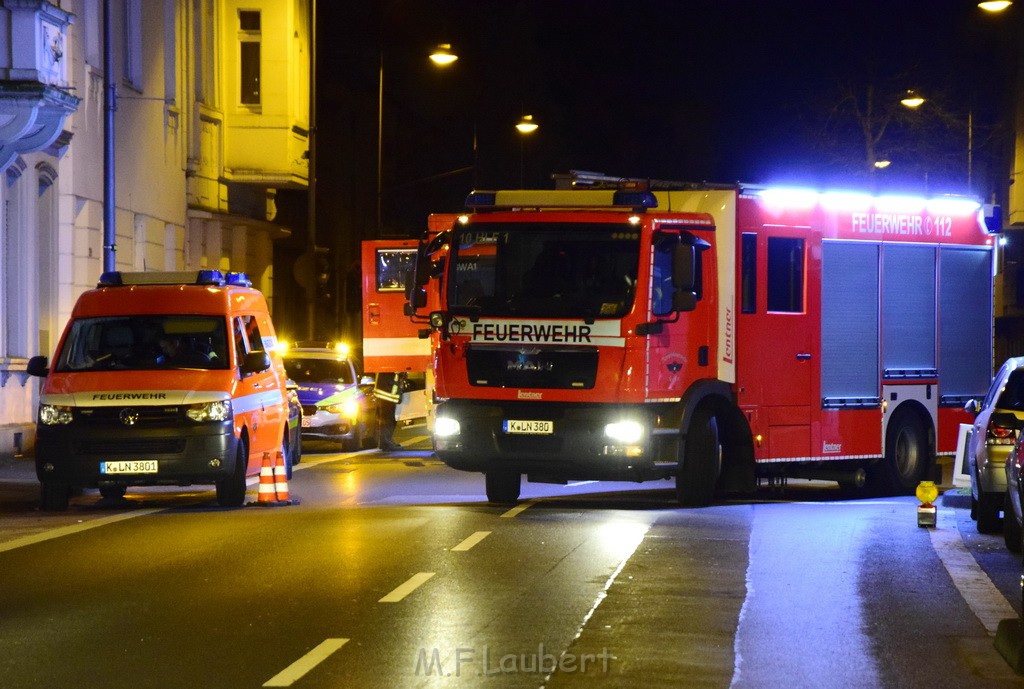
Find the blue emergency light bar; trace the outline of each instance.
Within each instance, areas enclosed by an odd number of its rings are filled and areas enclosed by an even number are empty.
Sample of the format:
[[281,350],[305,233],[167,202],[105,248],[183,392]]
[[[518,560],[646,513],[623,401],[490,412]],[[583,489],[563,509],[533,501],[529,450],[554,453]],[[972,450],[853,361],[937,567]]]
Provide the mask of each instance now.
[[197,271],[169,271],[135,272],[107,271],[101,274],[97,287],[108,287],[142,285],[178,285],[183,284],[251,287],[252,283],[244,272],[223,272],[219,270],[204,269]]

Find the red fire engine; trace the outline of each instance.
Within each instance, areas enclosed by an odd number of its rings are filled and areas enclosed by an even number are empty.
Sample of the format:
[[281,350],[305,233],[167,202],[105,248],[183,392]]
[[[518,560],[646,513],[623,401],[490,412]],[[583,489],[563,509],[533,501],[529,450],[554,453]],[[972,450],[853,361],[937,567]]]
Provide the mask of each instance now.
[[670,191],[623,187],[618,189],[474,192],[467,201],[469,212],[421,240],[407,310],[414,320],[429,323],[437,399],[434,439],[435,453],[452,468],[485,473],[487,498],[496,503],[515,502],[522,480],[562,483],[572,480],[644,480],[673,478],[682,505],[706,505],[720,492],[753,490],[759,477],[819,478],[891,493],[909,492],[933,470],[935,456],[954,455],[959,423],[970,421],[964,402],[985,393],[992,375],[992,243],[979,202],[962,198],[912,199],[736,186],[684,185]]

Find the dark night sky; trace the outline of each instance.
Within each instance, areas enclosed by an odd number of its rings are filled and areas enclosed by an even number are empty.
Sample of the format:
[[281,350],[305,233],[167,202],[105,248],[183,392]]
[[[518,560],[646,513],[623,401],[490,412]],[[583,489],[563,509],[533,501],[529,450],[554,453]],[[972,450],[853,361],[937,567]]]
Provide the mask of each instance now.
[[[995,162],[1009,146],[1007,118],[1016,39],[1024,12],[1021,2],[1002,15],[986,15],[970,0],[652,0],[318,0],[315,242],[328,248],[332,298],[322,295],[323,307],[334,314],[320,325],[330,337],[353,329],[352,314],[359,314],[359,240],[376,237],[418,237],[430,212],[459,212],[470,189],[552,188],[551,174],[580,169],[618,176],[721,183],[785,183],[845,189],[988,195],[1002,186],[1002,170]],[[891,107],[899,114],[878,143],[878,156],[893,160],[888,170],[867,175],[864,138],[840,95],[846,87],[864,109],[869,88],[873,89],[875,113]],[[383,184],[381,230],[377,228],[378,65],[384,51]],[[305,226],[306,193],[282,191],[278,195],[282,222]],[[432,66],[426,55],[441,42],[451,43],[460,60],[444,71]],[[895,105],[899,95],[913,87],[931,98],[916,114]],[[307,246],[304,232],[279,256],[282,279]],[[974,113],[973,185],[967,189],[967,112]],[[541,128],[527,139],[513,128],[522,114],[533,114]]]
[[[320,1],[318,149],[322,203],[336,225],[375,229],[378,58],[384,52],[384,235],[411,234],[421,230],[428,211],[459,211],[467,190],[482,188],[532,187],[551,188],[550,174],[579,168],[614,175],[711,182],[795,183],[867,189],[864,142],[854,118],[836,110],[841,86],[848,85],[862,100],[870,85],[876,92],[876,108],[891,105],[906,88],[917,88],[932,96],[930,117],[922,108],[916,125],[890,125],[878,148],[894,165],[874,178],[879,189],[966,193],[966,113],[973,110],[975,123],[975,193],[994,187],[982,163],[994,154],[993,129],[1013,63],[1009,49],[1015,15],[984,15],[972,0],[906,0],[841,2],[793,0],[636,0],[630,3],[595,0],[381,0],[368,3]],[[450,42],[460,59],[446,71],[432,67],[425,56],[438,42]],[[533,114],[541,128],[525,140],[513,128],[523,113]],[[471,165],[473,170],[436,177]]]

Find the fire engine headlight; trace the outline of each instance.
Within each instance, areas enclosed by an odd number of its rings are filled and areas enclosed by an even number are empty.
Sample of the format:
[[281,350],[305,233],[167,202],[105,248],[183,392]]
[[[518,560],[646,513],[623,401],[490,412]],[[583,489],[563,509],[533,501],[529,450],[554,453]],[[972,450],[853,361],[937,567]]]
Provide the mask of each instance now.
[[447,438],[459,435],[461,431],[460,425],[457,420],[447,417],[439,417],[435,419],[434,428],[434,436],[440,438]]
[[39,422],[43,425],[66,425],[72,423],[72,408],[68,406],[60,406],[44,404],[39,407]]
[[186,416],[190,419],[197,422],[218,422],[227,420],[231,418],[231,406],[229,401],[216,401],[191,405],[186,408]]
[[630,444],[639,442],[643,436],[643,428],[641,424],[635,421],[621,421],[607,424],[604,430],[606,436],[610,439],[616,442]]

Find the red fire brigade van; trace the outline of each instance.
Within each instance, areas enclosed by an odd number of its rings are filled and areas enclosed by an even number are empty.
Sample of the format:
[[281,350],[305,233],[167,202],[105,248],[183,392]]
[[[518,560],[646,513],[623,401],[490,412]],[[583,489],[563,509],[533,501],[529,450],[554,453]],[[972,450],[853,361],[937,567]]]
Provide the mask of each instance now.
[[824,479],[906,493],[931,474],[935,456],[954,454],[959,424],[970,420],[963,404],[986,391],[992,371],[992,236],[983,225],[981,205],[965,198],[914,199],[734,186],[688,185],[655,192],[629,185],[616,189],[484,192],[469,195],[470,212],[421,243],[409,308],[415,320],[430,323],[436,390],[435,453],[451,467],[485,473],[487,498],[495,502],[516,501],[524,473],[530,481],[673,479],[682,505],[707,505],[719,491],[752,491],[759,477]]
[[66,510],[72,488],[97,487],[104,497],[121,497],[129,486],[216,484],[217,501],[223,506],[241,506],[245,499],[247,475],[259,473],[264,453],[283,452],[286,464],[291,462],[289,412],[286,382],[266,301],[243,274],[206,270],[189,273],[103,273],[97,287],[80,295],[55,352],[52,368],[44,355],[31,358],[28,372],[43,378],[37,422],[36,469],[41,485],[41,503],[44,510]]

